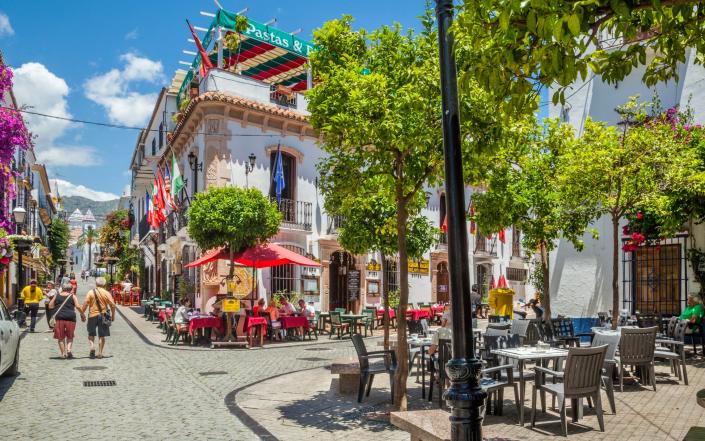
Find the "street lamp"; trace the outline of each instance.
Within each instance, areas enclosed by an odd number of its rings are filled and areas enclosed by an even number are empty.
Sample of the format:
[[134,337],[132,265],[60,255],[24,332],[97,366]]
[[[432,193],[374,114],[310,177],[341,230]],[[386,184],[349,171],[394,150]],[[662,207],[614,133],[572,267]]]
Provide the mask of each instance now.
[[[17,277],[16,296],[15,300],[18,304],[18,308],[23,306],[19,304],[20,294],[22,287],[22,262],[23,252],[25,249],[26,245],[23,240],[16,243],[16,248],[18,255]],[[16,226],[16,233],[18,229],[19,231],[19,226],[24,222],[26,215],[26,210],[22,207],[18,206],[13,209],[13,216]]]
[[198,157],[197,157],[192,150],[187,157],[190,167],[193,173],[192,196],[195,196],[197,189],[197,172],[202,171],[202,167],[203,163],[198,161]]
[[253,171],[256,164],[256,156],[254,153],[250,153],[248,157],[249,162],[245,162],[246,188],[249,184],[248,179],[248,175]]
[[470,294],[471,290],[469,274],[468,241],[465,217],[465,200],[460,137],[456,67],[453,49],[453,37],[449,31],[453,20],[453,0],[436,0],[436,12],[438,27],[441,78],[445,181],[447,212],[448,253],[452,314],[452,359],[446,364],[446,370],[451,381],[451,386],[443,395],[451,409],[451,440],[482,441],[482,416],[480,411],[487,394],[478,386],[482,364],[476,357],[472,331]]

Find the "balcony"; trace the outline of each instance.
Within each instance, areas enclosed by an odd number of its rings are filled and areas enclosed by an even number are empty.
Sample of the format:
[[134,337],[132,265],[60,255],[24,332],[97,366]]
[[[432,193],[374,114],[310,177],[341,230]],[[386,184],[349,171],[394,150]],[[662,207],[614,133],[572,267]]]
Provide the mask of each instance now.
[[282,226],[285,228],[308,231],[312,231],[312,203],[287,199],[282,198],[278,203],[275,198],[273,200],[277,205],[279,210],[283,217]]
[[150,230],[150,226],[147,221],[147,216],[143,216],[141,220],[139,221],[137,230],[139,239],[139,241],[142,241],[147,234],[148,234]]
[[484,255],[496,257],[497,255],[497,245],[496,247],[497,238],[494,236],[488,238],[476,233],[475,238],[475,248],[474,253],[477,255]]
[[344,216],[336,215],[338,216],[328,216],[328,222],[327,234],[330,235],[337,234],[337,230],[343,225],[345,219]]
[[172,212],[168,215],[167,220],[165,224],[165,238],[167,239],[171,237],[176,236],[181,229],[187,227],[188,223],[188,220],[186,216],[187,208],[182,206],[177,210]]
[[438,236],[438,242],[436,248],[437,249],[447,249],[448,240],[447,233],[443,233],[441,232]]

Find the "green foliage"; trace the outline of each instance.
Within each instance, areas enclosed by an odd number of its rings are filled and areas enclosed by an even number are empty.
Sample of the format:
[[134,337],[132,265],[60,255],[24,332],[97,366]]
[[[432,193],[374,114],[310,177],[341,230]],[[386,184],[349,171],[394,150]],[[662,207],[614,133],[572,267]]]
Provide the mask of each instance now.
[[211,188],[205,192],[197,193],[188,210],[189,221],[188,226],[189,235],[202,250],[208,250],[218,247],[229,247],[232,252],[238,252],[259,243],[267,240],[277,233],[282,218],[277,206],[262,194],[259,190],[252,188],[222,187],[224,188]]
[[65,259],[65,254],[69,244],[69,231],[68,224],[64,221],[58,218],[53,220],[48,229],[48,246],[52,260],[51,270],[52,270],[57,266],[59,259]]
[[[533,112],[536,108],[536,96],[541,87],[557,87],[552,98],[554,103],[564,102],[566,91],[577,78],[586,80],[590,70],[611,84],[620,81],[638,67],[647,66],[642,80],[649,86],[670,78],[678,77],[677,63],[685,63],[688,50],[694,49],[696,63],[701,64],[705,61],[705,29],[703,18],[703,3],[698,0],[671,1],[585,0],[562,2],[546,0],[465,0],[453,29],[456,38],[462,89],[475,81],[498,98],[496,102],[510,112]],[[638,44],[620,44],[621,41],[638,41]]]
[[702,251],[695,248],[690,248],[687,255],[690,262],[695,280],[700,286],[699,295],[700,293],[701,299],[705,294],[705,252]]
[[277,307],[281,305],[281,299],[286,298],[288,302],[294,305],[297,305],[298,300],[303,298],[302,293],[295,292],[277,291],[271,296],[270,304]]
[[247,29],[248,25],[248,21],[246,17],[241,15],[236,16],[235,28],[235,32],[227,34],[225,38],[225,47],[232,52],[236,52],[239,48],[240,44],[240,40],[241,34]]
[[398,290],[391,290],[393,291],[389,291],[386,295],[388,299],[389,305],[391,309],[397,309],[399,305],[400,301],[400,291]]

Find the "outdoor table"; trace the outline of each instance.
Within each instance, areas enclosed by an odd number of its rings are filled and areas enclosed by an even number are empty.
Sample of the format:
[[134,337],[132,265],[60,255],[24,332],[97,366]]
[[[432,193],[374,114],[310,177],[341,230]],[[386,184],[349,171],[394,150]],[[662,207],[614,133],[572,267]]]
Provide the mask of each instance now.
[[189,321],[188,331],[193,340],[194,331],[201,329],[208,329],[206,328],[214,329],[218,331],[220,335],[224,335],[224,331],[222,321],[220,317],[206,315],[200,316],[192,316]]
[[441,314],[445,312],[445,308],[447,308],[443,305],[435,305],[430,307],[434,315],[437,314]]
[[354,330],[356,327],[358,320],[360,320],[366,317],[365,315],[355,314],[341,314],[341,320],[346,321],[350,323],[350,327]]
[[[267,325],[267,321],[265,317],[246,316],[246,319],[244,328],[248,338],[251,338],[251,332],[253,328],[259,326],[260,328],[260,339],[262,343],[263,337],[266,333]],[[250,344],[252,345],[252,341]]]
[[409,318],[417,321],[423,318],[430,319],[430,314],[428,309],[421,309],[417,310],[407,310],[406,313],[407,318]]
[[[384,309],[378,309],[376,310],[377,318],[384,318]],[[391,319],[395,318],[395,310],[392,308],[390,308],[388,312],[389,312],[389,318]]]
[[292,315],[290,316],[280,316],[281,325],[282,329],[286,329],[295,328],[301,327],[305,329],[305,330],[309,328],[309,322],[307,317],[303,316]]
[[520,403],[519,414],[519,422],[522,427],[524,424],[524,407],[525,393],[524,366],[525,362],[534,360],[542,362],[553,359],[566,358],[568,355],[568,350],[559,348],[551,348],[543,352],[538,352],[536,347],[526,348],[516,348],[492,350],[492,353],[506,358],[517,360],[517,367],[519,374]]
[[158,318],[160,323],[161,323],[165,322],[168,317],[170,317],[173,311],[173,308],[160,308],[158,312]]

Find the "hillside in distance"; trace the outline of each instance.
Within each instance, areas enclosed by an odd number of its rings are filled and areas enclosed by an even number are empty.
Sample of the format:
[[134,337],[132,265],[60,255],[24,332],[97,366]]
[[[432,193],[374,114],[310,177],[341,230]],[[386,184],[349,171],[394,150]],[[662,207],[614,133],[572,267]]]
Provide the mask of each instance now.
[[117,199],[106,201],[96,201],[80,196],[64,196],[62,199],[64,209],[69,215],[78,208],[84,215],[89,208],[96,218],[98,224],[102,224],[107,214],[117,209],[119,199]]

